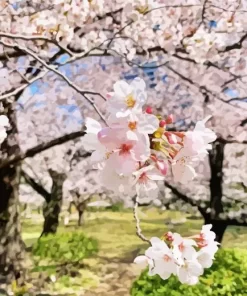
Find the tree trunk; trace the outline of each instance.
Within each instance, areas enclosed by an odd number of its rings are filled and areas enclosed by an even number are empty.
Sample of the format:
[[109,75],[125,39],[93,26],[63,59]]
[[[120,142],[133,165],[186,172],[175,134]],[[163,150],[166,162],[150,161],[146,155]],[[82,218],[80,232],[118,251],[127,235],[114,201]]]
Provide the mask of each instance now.
[[[14,279],[17,280],[21,280],[24,272],[25,246],[21,236],[20,214],[18,194],[18,188],[20,179],[19,168],[18,166],[10,166],[0,170],[0,242],[0,275],[8,282]],[[16,135],[17,132],[15,114],[12,107],[9,103],[4,102],[4,107],[10,122],[10,127],[8,130],[8,138],[2,143],[1,148],[2,158],[5,159],[10,157],[20,152],[20,151]]]
[[43,231],[41,235],[41,236],[49,234],[56,234],[59,223],[59,216],[61,211],[63,195],[63,184],[65,180],[65,175],[51,170],[49,172],[52,178],[53,182],[50,199],[45,205],[43,210],[44,220]]
[[211,219],[217,219],[219,215],[219,214],[223,212],[222,197],[223,192],[222,188],[223,178],[223,169],[224,153],[225,143],[221,142],[220,140],[216,140],[212,145],[213,147],[211,151],[209,151],[209,160],[211,173],[210,184],[210,211]]
[[215,232],[216,236],[216,241],[220,243],[222,243],[223,237],[226,230],[228,226],[228,225],[227,221],[221,220],[212,220],[209,218],[210,219],[205,219],[205,224],[212,224],[212,231]]
[[0,203],[0,236],[1,240],[0,251],[0,275],[5,276],[8,282],[14,279],[19,279],[23,270],[23,263],[25,250],[25,246],[22,240],[21,235],[20,218],[19,214],[18,185],[18,169],[15,167],[11,168],[7,168],[0,171],[0,190],[1,194]]
[[220,220],[219,215],[224,212],[222,201],[223,192],[222,188],[223,178],[223,169],[224,153],[225,143],[218,139],[211,145],[213,146],[211,151],[209,151],[209,162],[211,171],[210,186],[210,212],[208,216],[205,220],[205,224],[212,224],[212,230],[216,235],[216,241],[221,243],[226,229],[228,225],[227,220]]
[[84,215],[83,217],[84,211],[79,209],[78,212],[78,226],[82,226],[82,225],[84,222]]

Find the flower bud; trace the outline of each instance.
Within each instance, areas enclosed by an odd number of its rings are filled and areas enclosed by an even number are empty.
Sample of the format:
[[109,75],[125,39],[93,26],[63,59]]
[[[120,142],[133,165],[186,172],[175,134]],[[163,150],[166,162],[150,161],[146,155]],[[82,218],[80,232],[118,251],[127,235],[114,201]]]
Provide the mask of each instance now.
[[145,111],[147,112],[145,113],[152,114],[153,113],[152,108],[149,106],[148,106]]
[[107,92],[106,97],[107,100],[112,98],[112,93],[108,93]]
[[163,128],[166,124],[166,121],[165,120],[161,120],[159,124],[159,126]]
[[171,232],[167,232],[164,236],[164,238],[168,241],[173,241],[173,233]]
[[166,124],[170,124],[173,123],[174,119],[173,115],[171,114],[167,117],[166,122]]

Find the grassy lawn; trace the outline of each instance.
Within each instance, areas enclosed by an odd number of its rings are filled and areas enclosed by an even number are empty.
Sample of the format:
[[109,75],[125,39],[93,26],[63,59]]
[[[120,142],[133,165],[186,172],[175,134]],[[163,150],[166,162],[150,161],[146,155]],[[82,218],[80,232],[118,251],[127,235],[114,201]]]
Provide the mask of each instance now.
[[[69,225],[65,227],[61,221],[58,232],[69,232],[77,230],[82,230],[86,235],[97,239],[99,243],[99,251],[97,255],[84,260],[85,266],[78,269],[80,276],[72,278],[70,275],[64,275],[58,276],[55,283],[49,282],[48,289],[54,291],[63,291],[66,295],[70,295],[68,291],[77,290],[81,287],[91,289],[96,288],[101,280],[98,272],[101,267],[112,262],[131,264],[136,255],[145,250],[147,244],[142,242],[135,234],[135,223],[131,211],[116,212],[108,211],[101,211],[99,212],[86,212],[84,225],[79,228],[76,220],[72,220]],[[160,211],[156,209],[139,209],[139,215],[141,222],[141,228],[146,237],[161,236],[169,230],[179,233],[184,236],[188,236],[198,232],[202,224],[202,220],[198,219],[191,219],[187,216],[178,212],[166,211]],[[226,232],[223,243],[223,247],[238,248],[247,248],[247,228],[235,227],[229,227]],[[38,219],[23,220],[23,237],[27,245],[30,246],[35,242],[40,235],[42,228],[42,216]],[[58,275],[57,266],[46,264],[39,262],[33,269],[34,274],[42,271],[49,275]],[[185,223],[181,220],[186,218]]]
[[[143,243],[135,234],[135,224],[132,212],[130,211],[119,212],[103,211],[105,212],[87,212],[85,215],[85,224],[79,228],[84,230],[86,235],[95,237],[99,241],[100,245],[101,253],[109,257],[118,256],[123,256],[126,251],[130,251],[143,245]],[[146,237],[156,236],[160,236],[169,230],[179,233],[184,236],[187,236],[197,232],[201,227],[203,221],[199,219],[194,220],[189,218],[187,214],[186,222],[179,223],[182,218],[186,216],[178,212],[166,211],[159,211],[156,209],[140,209],[139,214],[141,221],[141,228]],[[232,247],[247,248],[247,228],[241,227],[228,227],[223,242],[223,247]],[[23,237],[28,246],[29,245],[36,241],[40,235],[42,228],[42,223],[41,218],[38,221],[24,220],[22,224]],[[79,229],[76,225],[78,221],[72,220],[69,225],[65,227],[60,222],[59,232],[68,231]],[[172,220],[174,220],[175,224],[171,224]]]

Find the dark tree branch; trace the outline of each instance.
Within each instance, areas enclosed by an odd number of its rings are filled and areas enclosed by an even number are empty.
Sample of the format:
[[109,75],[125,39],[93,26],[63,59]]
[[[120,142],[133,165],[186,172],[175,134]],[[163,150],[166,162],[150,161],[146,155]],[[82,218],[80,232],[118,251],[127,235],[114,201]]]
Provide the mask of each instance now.
[[238,101],[242,101],[247,100],[247,96],[243,96],[245,97],[238,97],[232,98],[226,101],[226,102],[230,103],[228,102]]
[[21,175],[25,180],[27,184],[28,184],[38,193],[45,199],[47,203],[49,202],[51,198],[51,194],[41,185],[39,184],[23,170],[21,171]]
[[200,207],[195,201],[189,198],[185,195],[179,191],[169,183],[166,180],[164,183],[166,187],[170,189],[172,192],[172,193],[185,202],[190,204],[190,205],[198,208],[198,210],[204,218],[208,215],[207,214],[204,208]]
[[241,141],[241,142],[236,140],[226,139],[220,137],[216,139],[218,140],[217,141],[223,144],[247,144],[247,140]]
[[243,42],[244,42],[247,37],[247,33],[245,33],[240,39],[238,42],[228,46],[223,50],[218,52],[222,53],[227,52],[228,52],[235,49],[241,49],[242,47]]
[[240,220],[236,219],[227,219],[226,222],[228,226],[245,226],[246,228],[247,224],[247,221],[242,221],[239,219]]
[[59,145],[71,140],[81,137],[85,135],[85,131],[81,129],[81,131],[74,132],[70,134],[68,134],[53,140],[47,143],[43,143],[36,146],[30,149],[23,153],[21,153],[17,155],[13,155],[8,158],[0,163],[0,169],[7,167],[23,160],[28,157],[33,157],[33,156],[57,145]]
[[243,127],[246,123],[247,125],[247,118],[243,120],[242,119],[240,126]]

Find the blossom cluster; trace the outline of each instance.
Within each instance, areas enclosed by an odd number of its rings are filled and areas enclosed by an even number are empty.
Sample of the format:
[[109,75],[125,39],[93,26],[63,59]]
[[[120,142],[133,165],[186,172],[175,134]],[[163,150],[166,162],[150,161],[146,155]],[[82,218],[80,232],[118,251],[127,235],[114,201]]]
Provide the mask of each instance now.
[[[59,40],[60,44],[66,46],[70,45],[75,49],[88,52],[98,47],[107,50],[111,50],[132,60],[141,49],[145,51],[150,48],[159,47],[172,54],[181,49],[197,62],[203,62],[207,60],[220,60],[219,51],[241,40],[242,35],[246,29],[246,11],[244,1],[240,4],[230,0],[219,1],[219,7],[211,4],[204,5],[199,1],[191,3],[185,0],[175,4],[174,1],[154,0],[121,0],[115,1],[93,0],[52,0],[43,0],[42,5],[36,1],[26,6],[26,1],[1,1],[0,9],[3,13],[0,16],[1,31],[10,34],[33,36],[41,35],[46,38]],[[201,9],[207,17],[208,21],[201,20]],[[40,47],[45,41],[40,40],[36,46]],[[40,48],[44,55],[46,52]]]
[[139,256],[133,261],[143,267],[149,267],[149,272],[147,273],[151,276],[158,275],[163,279],[166,280],[172,275],[176,275],[182,284],[194,285],[198,283],[199,278],[203,273],[205,268],[208,268],[212,266],[215,253],[217,252],[219,243],[215,242],[215,233],[211,231],[212,225],[208,224],[203,226],[200,234],[189,238],[183,238],[180,234],[168,232],[162,240],[154,236],[150,241],[152,246],[147,249],[144,255]]
[[4,115],[0,115],[0,143],[1,145],[7,136],[6,129],[9,125],[9,121],[7,117]]
[[108,126],[103,128],[100,123],[91,118],[86,118],[86,124],[87,132],[83,140],[84,148],[89,151],[93,151],[91,158],[94,167],[101,170],[101,179],[105,187],[119,193],[123,193],[128,194],[137,192],[140,197],[148,192],[154,196],[158,193],[158,181],[164,180],[166,175],[171,171],[175,181],[186,183],[192,180],[196,175],[194,167],[196,163],[207,155],[207,150],[212,148],[210,144],[216,139],[215,133],[204,126],[207,119],[197,122],[194,131],[181,132],[168,130],[168,126],[174,121],[173,116],[169,115],[165,118],[153,114],[151,107],[146,105],[147,101],[146,84],[141,78],[136,78],[129,84],[123,80],[119,81],[114,84],[114,92],[109,93],[107,97],[107,109],[110,113],[106,121]]

